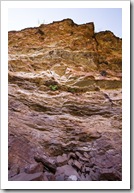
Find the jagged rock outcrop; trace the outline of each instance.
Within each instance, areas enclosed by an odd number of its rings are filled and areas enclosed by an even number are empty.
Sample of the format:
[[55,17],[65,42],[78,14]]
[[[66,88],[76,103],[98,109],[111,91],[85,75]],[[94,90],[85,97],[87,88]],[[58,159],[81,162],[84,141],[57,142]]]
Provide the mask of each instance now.
[[95,33],[94,24],[90,23],[79,25],[75,24],[70,18],[65,20],[45,25],[33,28],[29,28],[19,31],[12,31],[8,33],[9,41],[9,66],[8,70],[9,84],[9,104],[8,108],[9,116],[9,167],[9,180],[75,180],[122,180],[122,88],[122,40],[109,31]]

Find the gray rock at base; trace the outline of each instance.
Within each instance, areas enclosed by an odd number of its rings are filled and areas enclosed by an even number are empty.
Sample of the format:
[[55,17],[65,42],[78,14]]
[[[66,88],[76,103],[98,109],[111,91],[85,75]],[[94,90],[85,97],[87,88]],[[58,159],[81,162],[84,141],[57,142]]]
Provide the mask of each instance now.
[[73,175],[72,175],[68,177],[68,181],[77,181],[77,176]]
[[13,166],[8,172],[8,178],[14,177],[14,176],[19,174],[20,172],[20,168],[17,166]]
[[68,180],[68,177],[74,175],[78,178],[80,178],[79,174],[77,172],[72,166],[68,165],[63,165],[65,166],[57,167],[56,174],[55,172],[56,179],[59,179],[60,176],[62,176],[62,181],[63,179],[64,177],[64,180]]
[[80,180],[83,181],[92,181],[92,180],[89,174],[84,174],[82,173],[80,177],[81,177]]
[[[93,172],[95,171],[90,170],[90,174],[89,175],[92,181],[99,181],[100,177],[100,174],[97,172]],[[86,175],[87,175],[87,174],[86,173]]]
[[48,179],[46,175],[44,173],[43,175],[43,181],[48,181]]
[[36,163],[32,164],[28,165],[30,166],[25,167],[25,171],[24,169],[25,173],[31,174],[39,172],[43,172],[44,166],[43,167],[42,163]]
[[13,176],[15,177],[8,179],[11,181],[43,181],[44,177],[43,179],[43,172],[40,172],[32,174],[28,174],[24,172],[22,173],[18,174],[20,175]]
[[55,181],[55,175],[54,174],[47,171],[46,172],[45,170],[44,175],[47,177],[48,181]]
[[65,181],[65,175],[63,174],[59,174],[61,175],[56,176],[56,181]]

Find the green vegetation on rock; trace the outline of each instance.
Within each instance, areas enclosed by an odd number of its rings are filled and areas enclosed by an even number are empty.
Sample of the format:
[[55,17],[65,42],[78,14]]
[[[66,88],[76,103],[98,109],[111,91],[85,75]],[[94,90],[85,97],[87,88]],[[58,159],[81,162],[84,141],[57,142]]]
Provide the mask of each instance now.
[[56,85],[50,85],[49,88],[53,91],[54,91],[58,90],[58,86]]

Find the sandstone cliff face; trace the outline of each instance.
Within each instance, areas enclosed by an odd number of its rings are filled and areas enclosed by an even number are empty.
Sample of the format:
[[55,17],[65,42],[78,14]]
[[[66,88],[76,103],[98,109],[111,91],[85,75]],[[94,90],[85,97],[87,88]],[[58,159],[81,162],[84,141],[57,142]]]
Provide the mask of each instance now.
[[12,180],[121,180],[122,176],[122,142],[121,138],[122,132],[122,91],[121,87],[122,81],[122,40],[109,31],[95,33],[94,24],[90,23],[79,25],[75,24],[70,18],[59,22],[55,22],[35,28],[29,28],[19,31],[13,31],[9,32],[9,69],[8,73],[9,77],[9,156],[9,179]]

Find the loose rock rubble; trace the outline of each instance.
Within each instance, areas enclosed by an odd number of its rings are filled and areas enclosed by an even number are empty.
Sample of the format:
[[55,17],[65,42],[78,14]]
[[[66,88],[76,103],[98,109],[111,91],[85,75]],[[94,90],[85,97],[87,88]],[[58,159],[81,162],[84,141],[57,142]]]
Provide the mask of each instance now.
[[122,180],[122,81],[122,40],[109,31],[95,33],[93,23],[78,25],[69,19],[46,25],[42,25],[36,28],[30,28],[19,31],[12,31],[8,33],[9,41],[9,50],[8,78],[9,82],[8,95],[8,115],[9,119],[8,138],[8,177],[10,181],[118,181]]
[[[19,167],[15,168],[14,167],[10,169],[9,178],[9,180],[24,181],[36,181],[34,180],[41,181],[48,181],[46,180],[55,181],[88,181],[86,180],[95,181],[99,181],[104,180],[102,181],[109,180],[115,180],[113,181],[121,180],[121,174],[118,170],[118,173],[114,167],[113,169],[113,164],[109,165],[107,164],[108,160],[106,160],[107,166],[106,164],[104,168],[92,159],[88,158],[90,154],[86,152],[82,154],[78,152],[74,153],[70,152],[69,155],[64,154],[61,156],[51,158],[46,156],[40,157],[42,156],[35,157],[36,162],[38,163],[28,165],[24,170],[20,171]],[[71,154],[76,156],[73,160],[70,156]],[[102,161],[103,160],[100,155],[100,160]],[[81,160],[81,155],[83,158],[83,160]],[[62,159],[63,157],[64,161],[62,163]],[[65,159],[66,157],[66,161],[65,163]],[[60,162],[60,167],[59,165]]]

